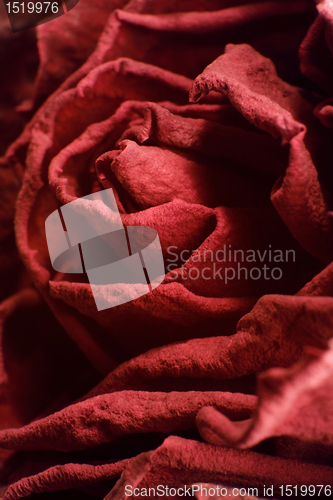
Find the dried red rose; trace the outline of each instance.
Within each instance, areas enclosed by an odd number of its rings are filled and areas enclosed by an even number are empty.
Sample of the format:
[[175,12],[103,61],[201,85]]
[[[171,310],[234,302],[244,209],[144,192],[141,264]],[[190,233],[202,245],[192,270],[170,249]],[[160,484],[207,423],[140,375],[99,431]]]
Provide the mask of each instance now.
[[[216,482],[230,487],[332,484],[330,359],[333,326],[332,279],[333,232],[331,216],[333,181],[329,168],[332,151],[332,88],[333,13],[331,3],[324,0],[315,5],[307,0],[249,2],[216,0],[207,7],[201,0],[163,1],[98,2],[94,6],[83,0],[69,14],[38,28],[41,64],[35,88],[35,106],[41,105],[18,140],[7,150],[5,166],[25,173],[15,212],[17,246],[32,282],[64,329],[103,379],[94,387],[84,381],[82,364],[78,369],[78,389],[69,390],[58,400],[52,401],[36,419],[21,428],[0,430],[0,447],[18,450],[60,450],[63,458],[44,451],[34,470],[11,466],[16,472],[4,481],[9,485],[3,500],[21,498],[32,493],[89,487],[89,495],[123,498],[127,483],[143,489],[165,483],[173,487],[202,482]],[[88,279],[53,271],[45,238],[45,220],[55,209],[80,197],[112,187],[124,226],[152,226],[158,232],[167,268],[163,283],[144,297],[98,312]],[[282,275],[253,275],[254,263],[273,263]],[[125,285],[101,285],[100,293],[112,303],[112,297],[122,293]],[[10,224],[15,195],[5,198],[3,222]],[[144,446],[138,440],[141,433],[158,433],[160,443],[150,441]],[[96,486],[124,472],[114,488]],[[131,442],[124,457],[119,454],[116,445]],[[12,298],[2,306],[4,320],[9,311]],[[240,261],[233,257],[233,249],[249,257]],[[258,374],[258,402],[252,380]],[[105,220],[112,220],[113,212],[105,207]],[[170,436],[160,445],[165,435],[174,433],[190,438]],[[92,32],[85,20],[94,17]],[[7,180],[6,194],[14,181]],[[62,33],[60,45],[53,42]],[[205,444],[195,429],[195,420]]]

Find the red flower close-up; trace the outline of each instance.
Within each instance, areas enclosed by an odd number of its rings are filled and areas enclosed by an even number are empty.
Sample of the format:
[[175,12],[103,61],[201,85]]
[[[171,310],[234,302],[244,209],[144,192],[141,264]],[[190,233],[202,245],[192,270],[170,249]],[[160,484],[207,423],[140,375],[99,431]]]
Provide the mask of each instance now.
[[[115,500],[146,497],[213,499],[230,498],[332,497],[333,478],[333,2],[329,0],[97,0],[81,0],[59,13],[54,1],[54,17],[32,22],[49,2],[0,4],[0,182],[0,493],[3,500],[31,499]],[[13,27],[15,9],[22,9],[28,23]]]

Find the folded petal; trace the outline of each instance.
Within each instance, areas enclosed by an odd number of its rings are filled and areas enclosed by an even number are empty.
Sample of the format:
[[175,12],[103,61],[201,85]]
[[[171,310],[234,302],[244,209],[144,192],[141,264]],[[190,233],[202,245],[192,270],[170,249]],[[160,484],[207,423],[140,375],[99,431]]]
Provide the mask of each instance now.
[[272,485],[276,492],[281,485],[290,484],[296,485],[331,484],[333,478],[331,467],[303,463],[248,451],[241,451],[218,447],[173,436],[167,438],[161,446],[154,451],[140,455],[131,461],[130,465],[123,473],[113,490],[103,500],[117,500],[123,497],[126,484],[139,488],[139,496],[145,497],[145,488],[155,488],[159,485],[166,485],[177,488],[200,482],[211,482],[215,484],[241,487],[245,486],[258,487],[259,494],[263,494],[263,485]]
[[270,437],[277,436],[288,436],[304,442],[309,445],[323,445],[332,451],[333,439],[332,430],[332,349],[322,351],[311,349],[297,364],[290,368],[274,368],[260,375],[258,382],[258,408],[251,419],[233,424],[224,416],[212,408],[206,408],[200,411],[197,418],[197,423],[201,433],[208,442],[225,446],[234,446],[240,448],[249,448]]
[[24,449],[28,450],[45,449],[53,449],[61,451],[78,450],[108,442],[123,434],[131,434],[137,432],[169,432],[193,428],[198,409],[207,404],[213,404],[225,410],[231,418],[243,418],[250,413],[254,406],[256,397],[249,395],[214,392],[187,392],[155,393],[127,391],[100,396],[78,403],[50,416],[32,423],[23,428],[0,431],[0,447],[8,449]]

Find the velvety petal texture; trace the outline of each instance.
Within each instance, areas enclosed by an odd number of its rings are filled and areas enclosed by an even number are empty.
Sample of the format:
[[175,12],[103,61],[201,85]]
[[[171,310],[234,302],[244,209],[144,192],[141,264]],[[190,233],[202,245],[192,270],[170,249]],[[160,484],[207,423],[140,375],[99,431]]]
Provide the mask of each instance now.
[[[182,497],[177,488],[193,485],[196,499],[226,497],[220,493],[204,495],[201,488],[223,487],[230,498],[238,497],[235,488],[258,488],[257,493],[246,489],[248,499],[265,497],[265,486],[270,485],[278,496],[280,485],[333,485],[333,434],[332,342],[333,334],[333,167],[333,8],[330,0],[266,0],[259,2],[248,0],[133,0],[95,1],[81,0],[70,12],[37,28],[39,71],[31,71],[37,54],[32,35],[17,34],[17,40],[31,42],[29,56],[17,71],[16,84],[10,89],[16,70],[9,66],[3,82],[14,104],[2,113],[5,125],[15,103],[24,118],[20,127],[13,123],[0,163],[0,341],[0,431],[1,499],[14,500],[25,497],[118,500],[126,498],[159,497],[152,489],[161,484],[177,490],[173,497]],[[91,219],[110,229],[121,220],[128,236],[128,227],[150,227],[158,233],[165,269],[157,286],[142,295],[143,285],[137,281],[90,284],[89,272],[74,273],[52,268],[44,221],[62,206],[77,201]],[[111,188],[116,203],[93,202],[86,197]],[[95,293],[108,308],[98,311]],[[18,92],[27,100],[17,103]]]

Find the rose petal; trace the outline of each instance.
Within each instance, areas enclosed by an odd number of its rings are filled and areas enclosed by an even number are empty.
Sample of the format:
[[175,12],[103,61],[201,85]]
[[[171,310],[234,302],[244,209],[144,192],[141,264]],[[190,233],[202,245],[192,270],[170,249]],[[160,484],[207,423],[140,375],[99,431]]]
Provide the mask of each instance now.
[[309,30],[300,47],[299,53],[300,59],[300,68],[303,74],[320,85],[330,96],[333,91],[333,75],[332,62],[333,44],[332,37],[333,21],[332,10],[330,2],[326,0],[322,0],[317,3],[318,15]]
[[96,466],[85,464],[77,464],[73,463],[55,466],[48,469],[38,474],[24,478],[10,485],[3,496],[3,500],[16,500],[35,494],[50,491],[56,491],[76,488],[108,480],[119,476],[130,461],[128,458],[115,463],[105,464]]
[[123,22],[153,30],[200,34],[216,30],[223,31],[241,26],[259,19],[266,19],[272,16],[286,15],[303,13],[307,11],[313,11],[312,7],[306,1],[298,0],[294,0],[285,4],[275,1],[269,1],[244,5],[239,5],[235,7],[224,8],[223,10],[206,12],[194,12],[184,12],[173,14],[152,15],[148,14],[139,14],[132,12],[117,10],[117,18]]
[[201,482],[209,482],[240,487],[251,486],[263,490],[263,485],[272,485],[277,492],[281,485],[290,484],[296,485],[331,484],[333,477],[331,467],[303,463],[248,451],[238,451],[209,445],[172,436],[166,439],[162,445],[153,452],[140,455],[131,461],[128,471],[126,469],[113,490],[103,500],[117,500],[123,497],[126,484],[131,484],[139,488],[155,488],[159,485],[167,485],[171,488]]
[[[299,296],[293,297],[272,295],[261,298],[251,312],[243,317],[238,324],[237,333],[229,337],[219,337],[193,340],[152,350],[121,365],[111,373],[92,391],[85,397],[92,397],[104,393],[127,389],[148,389],[152,380],[160,380],[162,384],[166,377],[178,379],[182,377],[199,378],[209,378],[222,380],[235,378],[261,371],[273,366],[289,366],[297,360],[301,354],[304,344],[325,348],[332,335],[332,299],[325,297],[313,297]],[[313,284],[312,290],[310,286],[300,292],[319,294],[318,285]]]
[[304,144],[303,139],[304,133],[300,133],[290,140],[290,155],[289,164],[285,176],[277,181],[272,190],[271,200],[273,204],[293,235],[309,253],[327,263],[332,260],[333,252],[333,223],[328,210],[328,204],[325,200],[323,190],[319,182],[317,172],[312,162],[311,157]]
[[329,128],[333,128],[333,98],[324,101],[318,104],[314,110],[314,113],[317,118],[321,120],[322,124]]
[[260,376],[258,382],[258,391],[259,399],[258,408],[252,419],[234,424],[226,417],[212,408],[205,408],[199,411],[197,418],[197,424],[202,435],[209,443],[246,448],[252,447],[261,441],[270,437],[283,435],[299,439],[308,443],[323,444],[327,447],[332,448],[333,441],[332,426],[332,368],[333,350],[315,352],[313,348],[311,353],[309,353],[302,358],[299,363],[288,369],[276,368],[270,370]]
[[225,53],[208,66],[201,75],[196,78],[190,94],[191,101],[196,102],[213,90],[225,94],[233,105],[252,123],[259,128],[269,133],[276,138],[281,136],[283,143],[289,142],[292,137],[305,129],[304,125],[296,121],[290,111],[301,107],[301,102],[306,103],[299,90],[278,78],[272,61],[259,54],[251,47],[247,45],[236,45],[228,44],[226,48]]
[[189,203],[201,204],[208,207],[225,206],[267,205],[269,187],[258,184],[252,181],[251,177],[233,169],[233,165],[226,161],[221,162],[186,151],[181,152],[164,148],[139,146],[133,141],[126,140],[119,143],[120,150],[114,152],[115,156],[111,164],[111,169],[123,187],[139,209],[143,209],[167,203],[175,199],[180,199]]
[[37,106],[48,96],[70,75],[84,63],[94,50],[103,29],[109,16],[114,9],[122,7],[127,0],[115,0],[111,2],[104,0],[99,0],[92,3],[86,0],[80,0],[74,9],[50,23],[43,24],[37,28],[38,44],[40,59],[40,66],[35,88],[35,99]]
[[195,415],[202,406],[213,404],[227,412],[231,418],[243,418],[251,412],[256,401],[254,396],[239,394],[212,392],[185,392],[157,393],[126,391],[100,396],[78,403],[50,416],[32,423],[23,428],[0,431],[0,447],[7,449],[53,449],[61,451],[78,450],[108,442],[123,434],[131,434],[137,432],[170,432],[194,427]]
[[318,274],[297,293],[297,295],[322,296],[333,296],[333,264],[329,264],[323,271]]
[[[304,92],[280,80],[271,61],[265,58],[246,45],[237,46],[227,45],[225,53],[204,70],[202,74],[195,80],[191,93],[192,100],[196,101],[213,89],[226,95],[234,106],[252,123],[276,137],[282,136],[282,143],[290,142],[290,151],[289,166],[285,177],[277,182],[272,191],[272,202],[294,236],[308,252],[328,263],[332,257],[332,242],[333,228],[328,212],[327,194],[323,192],[309,152],[303,143],[306,127],[300,123],[298,119],[309,121],[310,128],[313,129],[312,119],[307,117],[312,106],[309,100],[304,98]],[[312,242],[319,240],[319,250]]]
[[[232,113],[225,105],[213,121],[200,119],[200,110],[198,109],[199,118],[184,118],[176,114],[172,114],[165,108],[150,102],[146,110],[145,119],[142,127],[138,132],[137,137],[140,142],[144,142],[149,138],[159,145],[176,147],[193,150],[220,158],[225,158],[236,162],[243,166],[274,175],[279,175],[283,172],[287,163],[286,155],[279,143],[268,135],[260,133],[236,112]],[[243,148],[238,148],[241,143]]]
[[[269,209],[261,208],[230,208],[218,207],[215,211],[217,221],[216,228],[188,259],[179,270],[174,270],[166,276],[166,281],[173,280],[182,283],[187,289],[199,295],[217,297],[258,296],[268,293],[294,293],[305,283],[308,269],[308,280],[311,275],[310,269],[313,265],[290,236],[288,232],[274,212]],[[262,231],[265,226],[266,230]]]

